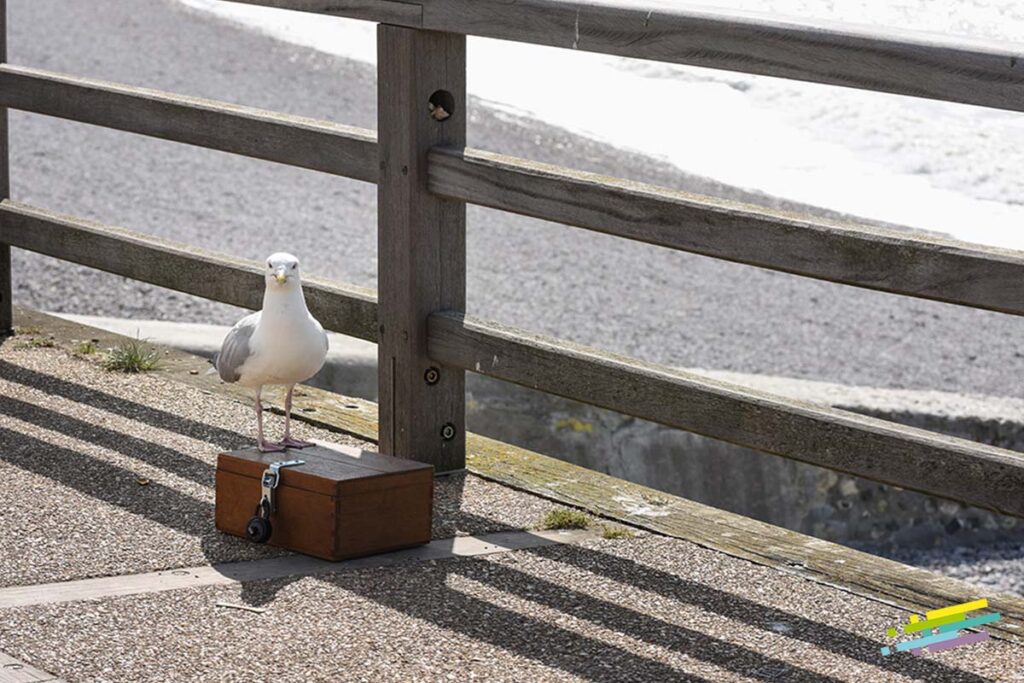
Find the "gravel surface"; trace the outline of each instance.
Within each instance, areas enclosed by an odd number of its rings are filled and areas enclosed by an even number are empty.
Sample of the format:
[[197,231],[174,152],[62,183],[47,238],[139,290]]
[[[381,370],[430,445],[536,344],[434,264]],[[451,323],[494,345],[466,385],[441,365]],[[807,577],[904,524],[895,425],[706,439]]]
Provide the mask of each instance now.
[[[673,539],[646,535],[627,541],[592,540],[581,545],[512,552],[486,558],[437,561],[396,568],[346,572],[291,582],[263,581],[240,587],[198,589],[93,602],[0,611],[0,634],[8,653],[71,681],[435,681],[439,680],[744,681],[828,682],[833,681],[1011,681],[1024,667],[1024,647],[1001,641],[922,658],[879,655],[885,629],[906,616],[893,608]],[[217,601],[258,604],[267,609],[263,615],[215,607]]]
[[[0,346],[0,476],[7,492],[0,508],[0,586],[22,585],[282,555],[282,550],[257,545],[217,532],[213,523],[215,458],[220,451],[252,444],[255,427],[252,410],[245,405],[153,376],[110,373],[99,368],[96,360],[83,360],[58,349],[22,348],[25,338],[18,336]],[[553,504],[468,475],[438,478],[435,488],[434,536],[438,538],[533,526]],[[294,429],[299,438],[313,438],[371,448],[366,442],[297,422]],[[283,417],[266,413],[268,434],[277,434],[282,428]]]
[[[868,292],[715,261],[558,226],[473,208],[469,218],[469,308],[474,314],[673,365],[801,377],[868,386],[938,389],[1023,397],[1018,377],[1024,369],[1024,322],[1013,317]],[[375,192],[372,186],[215,152],[14,112],[11,131],[14,198],[250,258],[288,247],[304,260],[307,272],[373,287],[376,273]],[[188,10],[169,0],[95,0],[86,4],[63,0],[10,0],[11,62],[335,120],[375,128],[375,74],[366,66],[275,41]],[[227,308],[20,252],[15,257],[16,301],[35,308],[110,315],[232,323],[236,314]],[[725,191],[650,160],[543,125],[502,114],[473,101],[469,136],[472,146],[698,191]],[[642,108],[623,107],[623,125],[644,125]]]
[[[1007,593],[1024,597],[1024,543],[997,543],[989,546],[977,547],[962,547],[938,550],[905,550],[897,552],[876,553],[897,561],[928,569],[967,582],[986,590],[985,595],[996,593]],[[874,548],[866,547],[867,552],[876,552]]]

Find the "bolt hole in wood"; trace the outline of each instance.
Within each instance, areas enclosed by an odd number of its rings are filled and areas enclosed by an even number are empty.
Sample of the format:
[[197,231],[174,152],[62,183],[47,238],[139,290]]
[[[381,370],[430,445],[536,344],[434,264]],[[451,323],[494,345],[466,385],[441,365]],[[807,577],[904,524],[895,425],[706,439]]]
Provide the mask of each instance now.
[[457,432],[454,424],[450,423],[446,423],[442,428],[441,433],[442,438],[446,441],[452,440],[455,436]]
[[445,121],[454,114],[455,102],[454,96],[449,92],[445,90],[437,90],[429,97],[428,106],[431,118],[439,122]]

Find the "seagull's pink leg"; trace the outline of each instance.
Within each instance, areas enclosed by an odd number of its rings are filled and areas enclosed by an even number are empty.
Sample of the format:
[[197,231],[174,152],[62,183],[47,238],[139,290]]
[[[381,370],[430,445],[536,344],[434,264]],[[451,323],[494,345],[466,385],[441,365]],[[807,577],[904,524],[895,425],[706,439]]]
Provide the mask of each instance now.
[[285,450],[285,446],[277,444],[266,442],[264,437],[263,428],[263,423],[262,406],[260,398],[262,386],[256,389],[255,407],[257,416],[258,430],[258,440],[257,444],[258,448],[261,452],[277,452]]
[[286,396],[285,405],[285,427],[284,438],[277,444],[283,447],[298,448],[303,448],[315,445],[311,442],[295,439],[290,436],[290,415],[292,404],[292,398],[294,389],[294,385],[290,385]]

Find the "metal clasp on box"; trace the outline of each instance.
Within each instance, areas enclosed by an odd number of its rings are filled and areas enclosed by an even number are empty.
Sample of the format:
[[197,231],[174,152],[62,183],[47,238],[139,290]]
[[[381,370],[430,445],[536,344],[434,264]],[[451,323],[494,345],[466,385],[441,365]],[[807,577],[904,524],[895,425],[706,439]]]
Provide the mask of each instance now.
[[275,491],[280,481],[280,469],[305,464],[304,460],[292,460],[272,463],[264,472],[261,478],[262,495],[254,514],[250,519],[246,527],[246,534],[249,539],[258,543],[264,543],[269,540],[273,531],[269,516],[275,511]]
[[283,468],[296,466],[305,464],[305,460],[291,460],[272,463],[264,472],[261,479],[262,491],[261,506],[266,505],[267,514],[273,513],[276,510],[274,493],[280,481],[280,470]]

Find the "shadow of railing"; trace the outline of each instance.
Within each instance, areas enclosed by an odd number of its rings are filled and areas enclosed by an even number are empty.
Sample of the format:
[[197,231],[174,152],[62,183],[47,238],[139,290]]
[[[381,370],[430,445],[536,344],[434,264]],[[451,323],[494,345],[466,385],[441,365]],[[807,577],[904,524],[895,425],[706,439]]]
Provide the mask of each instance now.
[[[460,601],[463,594],[447,586],[452,577],[467,578],[497,590],[634,638],[759,680],[828,681],[835,679],[696,630],[659,619],[622,605],[583,593],[497,562],[455,560],[438,563],[437,569],[422,573],[432,579],[424,581],[418,568],[412,592],[425,591],[429,597],[418,598],[402,589],[400,594],[378,588],[373,580],[357,584],[342,573],[318,578],[415,617],[473,636],[481,626],[463,629],[451,622],[446,608],[440,607],[448,599]],[[772,624],[784,623],[791,628],[783,636],[871,666],[881,666],[880,642],[702,583],[651,567],[631,559],[577,545],[555,545],[519,551],[534,554],[565,566],[566,570],[584,572],[707,611],[779,637]],[[981,683],[989,679],[934,661],[920,658],[890,658],[884,661],[884,670],[924,680]],[[647,675],[643,662],[634,662],[638,669],[613,668],[617,675],[596,680],[645,680]],[[473,618],[489,614],[493,607],[461,602],[462,607],[480,610]],[[529,656],[530,647],[510,639],[515,652]],[[565,671],[593,676],[593,668],[583,674],[571,666]],[[499,633],[518,627],[513,622],[498,629]],[[526,641],[545,638],[539,631]],[[497,611],[492,618],[503,616]]]
[[206,441],[228,449],[236,448],[251,443],[251,436],[225,429],[101,391],[0,359],[0,378],[74,401],[119,414],[158,427],[179,433],[201,441]]

